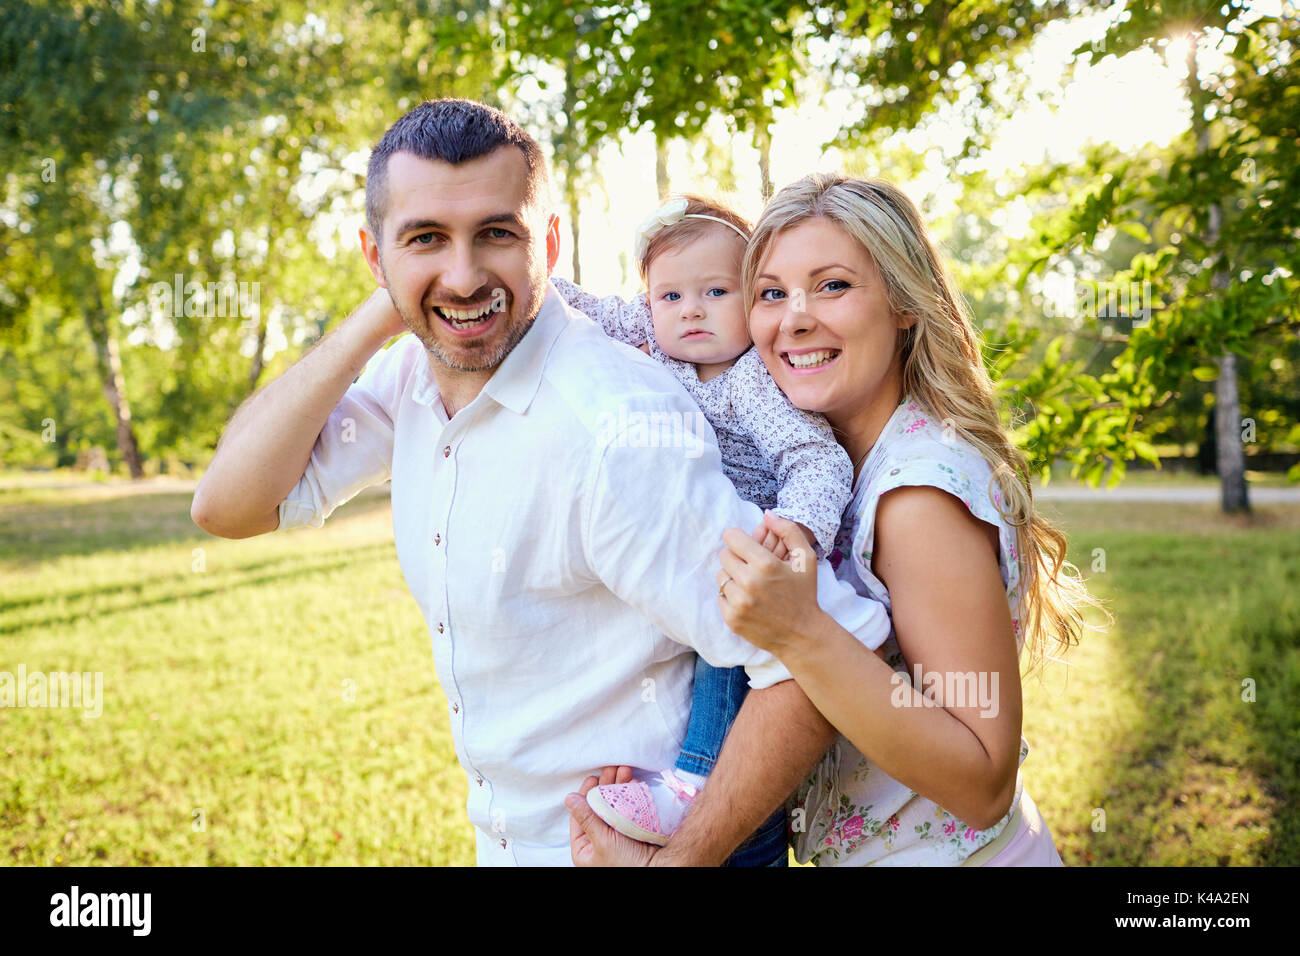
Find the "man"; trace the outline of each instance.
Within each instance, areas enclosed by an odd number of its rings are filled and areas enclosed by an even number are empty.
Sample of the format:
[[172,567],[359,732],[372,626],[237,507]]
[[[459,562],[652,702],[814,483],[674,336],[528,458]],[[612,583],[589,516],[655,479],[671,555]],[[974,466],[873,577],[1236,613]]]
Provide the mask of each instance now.
[[[363,250],[380,288],[329,337],[236,412],[197,491],[191,513],[200,527],[224,537],[243,537],[322,520],[361,489],[391,478],[395,541],[404,576],[427,621],[459,759],[469,778],[469,808],[480,865],[567,864],[571,861],[565,795],[600,767],[620,764],[658,769],[672,765],[689,715],[694,649],[715,665],[748,667],[753,687],[712,779],[658,862],[720,862],[773,812],[834,736],[778,662],[728,631],[716,603],[714,573],[723,529],[759,525],[759,509],[740,500],[721,471],[715,436],[706,427],[701,446],[647,448],[610,429],[645,414],[699,420],[687,395],[666,371],[569,310],[547,283],[559,253],[558,218],[552,214],[545,162],[534,140],[501,112],[469,101],[440,100],[418,105],[386,133],[369,161]],[[823,567],[818,600],[849,629],[868,631],[880,608],[858,598]],[[358,373],[389,338],[408,330],[414,334],[377,356],[354,385]]]

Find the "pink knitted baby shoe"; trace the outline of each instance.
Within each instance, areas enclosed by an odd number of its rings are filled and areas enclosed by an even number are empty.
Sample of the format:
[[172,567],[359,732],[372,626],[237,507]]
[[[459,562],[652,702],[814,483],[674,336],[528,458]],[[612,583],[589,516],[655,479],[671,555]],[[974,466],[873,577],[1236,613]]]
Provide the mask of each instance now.
[[697,788],[680,780],[670,771],[665,771],[649,782],[635,780],[629,783],[597,786],[587,793],[588,804],[601,819],[621,834],[636,840],[661,846],[666,844],[698,794]]

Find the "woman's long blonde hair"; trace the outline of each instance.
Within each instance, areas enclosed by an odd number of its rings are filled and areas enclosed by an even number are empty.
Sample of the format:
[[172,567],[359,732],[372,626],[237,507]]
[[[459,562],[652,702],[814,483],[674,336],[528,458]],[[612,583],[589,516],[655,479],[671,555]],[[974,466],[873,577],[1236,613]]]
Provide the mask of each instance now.
[[903,391],[976,448],[989,464],[1003,495],[998,510],[1015,529],[1021,576],[1021,634],[1027,654],[1026,670],[1034,671],[1053,643],[1062,652],[1077,644],[1085,626],[1081,610],[1087,605],[1104,609],[1085,587],[1076,567],[1068,561],[1066,536],[1035,511],[1026,458],[1010,439],[999,417],[992,382],[983,361],[980,341],[971,323],[967,306],[955,287],[913,203],[899,190],[887,182],[822,173],[809,175],[779,191],[764,210],[752,234],[743,265],[742,284],[747,307],[753,307],[757,275],[776,235],[808,219],[821,218],[833,222],[861,244],[873,261],[886,287],[889,305],[896,316],[914,318],[912,327],[900,331]]

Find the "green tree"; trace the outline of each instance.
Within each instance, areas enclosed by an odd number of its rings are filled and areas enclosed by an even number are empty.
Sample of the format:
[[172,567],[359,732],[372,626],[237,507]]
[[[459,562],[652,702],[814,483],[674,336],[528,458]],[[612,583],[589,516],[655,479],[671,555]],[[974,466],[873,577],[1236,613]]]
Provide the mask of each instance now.
[[[1291,361],[1297,324],[1300,218],[1300,66],[1296,58],[1299,25],[1295,18],[1256,16],[1246,4],[1159,3],[1126,9],[1104,39],[1107,53],[1122,53],[1188,36],[1188,97],[1194,123],[1165,164],[1100,152],[1089,159],[1069,208],[1044,231],[1034,266],[1043,270],[1065,253],[1092,244],[1100,233],[1117,228],[1160,240],[1153,251],[1139,253],[1116,279],[1121,286],[1150,288],[1151,319],[1129,331],[1109,373],[1097,376],[1078,375],[1076,363],[1060,362],[1053,418],[1037,422],[1034,438],[1047,447],[1072,444],[1094,479],[1106,463],[1134,454],[1154,457],[1141,420],[1152,403],[1195,387],[1194,382],[1214,380],[1218,463],[1224,511],[1247,510],[1243,445],[1256,439],[1261,416],[1241,416],[1240,382]],[[1111,423],[1110,442],[1070,441],[1065,437],[1099,415]],[[1203,67],[1200,55],[1212,41],[1224,56],[1224,67],[1213,75]],[[1265,409],[1269,423],[1283,426],[1280,409]],[[1090,44],[1075,52],[1088,58],[1098,52]]]
[[[184,0],[154,4],[104,0],[68,9],[59,4],[14,0],[0,28],[0,155],[8,172],[0,202],[0,242],[9,266],[0,289],[0,321],[9,323],[11,348],[29,356],[33,338],[45,330],[49,309],[84,328],[115,423],[117,448],[133,477],[141,474],[144,453],[196,456],[212,445],[229,413],[262,379],[275,346],[303,346],[372,282],[358,255],[321,252],[321,234],[333,218],[362,209],[364,151],[400,111],[432,92],[494,100],[501,60],[491,49],[488,12],[479,2],[395,0],[364,6],[333,0],[252,6]],[[28,408],[21,420],[42,419],[41,408]],[[213,300],[232,287],[245,296]],[[168,294],[179,275],[182,295]]]

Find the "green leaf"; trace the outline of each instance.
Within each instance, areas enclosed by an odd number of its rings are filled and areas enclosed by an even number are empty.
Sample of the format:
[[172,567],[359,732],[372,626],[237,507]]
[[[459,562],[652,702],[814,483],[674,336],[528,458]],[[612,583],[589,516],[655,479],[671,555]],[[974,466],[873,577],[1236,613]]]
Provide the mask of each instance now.
[[1153,464],[1156,468],[1160,468],[1161,464],[1159,456],[1154,446],[1142,439],[1135,439],[1132,443],[1132,449],[1136,456]]
[[1135,238],[1144,243],[1151,243],[1151,235],[1147,228],[1140,222],[1133,221],[1121,224],[1118,227],[1119,231],[1123,232]]

